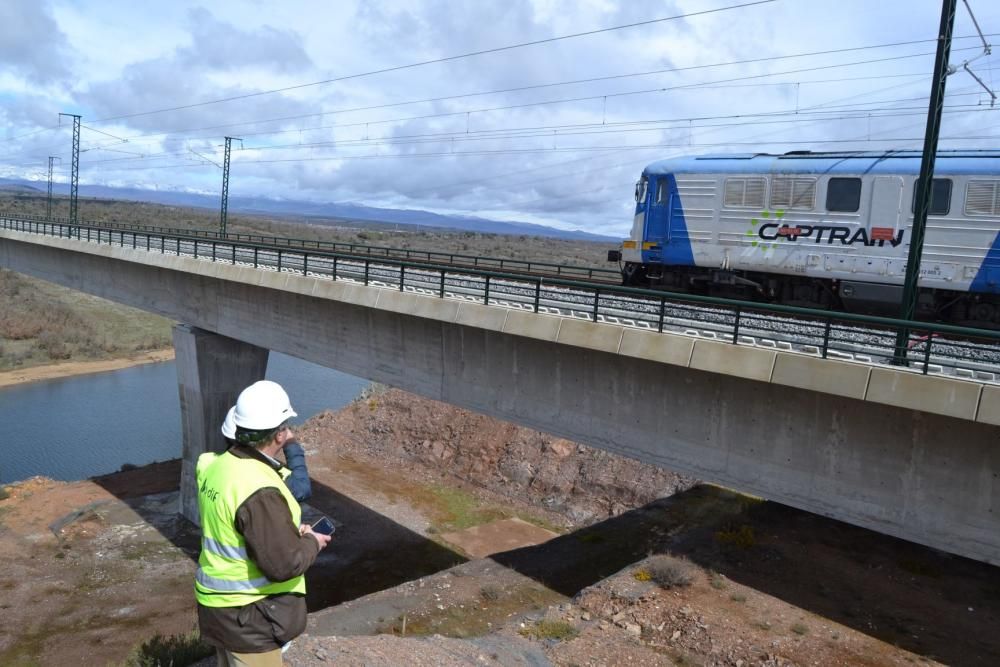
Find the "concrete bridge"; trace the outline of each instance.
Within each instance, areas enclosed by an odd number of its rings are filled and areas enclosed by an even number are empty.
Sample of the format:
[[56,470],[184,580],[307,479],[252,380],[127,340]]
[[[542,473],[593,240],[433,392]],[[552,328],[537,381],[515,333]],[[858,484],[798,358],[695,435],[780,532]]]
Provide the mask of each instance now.
[[773,500],[982,561],[1000,564],[1000,437],[1000,386],[722,343],[314,277],[0,229],[0,266],[181,321],[174,332],[183,424],[182,514],[198,521],[192,469],[200,452],[219,448],[218,426],[241,388],[263,377],[270,349]]

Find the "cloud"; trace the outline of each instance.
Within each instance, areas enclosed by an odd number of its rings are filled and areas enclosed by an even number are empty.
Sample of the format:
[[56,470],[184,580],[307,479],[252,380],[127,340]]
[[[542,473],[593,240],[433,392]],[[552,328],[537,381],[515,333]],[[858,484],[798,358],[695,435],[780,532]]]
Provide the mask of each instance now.
[[71,71],[68,64],[72,55],[65,36],[50,13],[47,3],[36,0],[4,0],[0,5],[0,26],[4,26],[3,37],[0,41],[0,71],[8,71],[39,84],[50,84],[67,80]]
[[283,72],[294,72],[310,68],[312,63],[303,46],[301,36],[290,30],[280,30],[266,25],[255,29],[241,30],[230,23],[219,20],[206,9],[199,7],[189,11],[188,21],[192,45],[188,48],[180,49],[177,55],[177,62],[182,68],[195,70],[212,69],[223,71],[244,68],[255,65]]
[[[280,30],[267,26],[243,30],[220,20],[202,7],[188,11],[187,20],[190,31],[190,44],[178,46],[173,53],[166,56],[128,63],[112,77],[92,81],[78,96],[94,117],[119,117],[190,104],[190,108],[123,119],[123,127],[144,131],[166,131],[223,125],[302,113],[316,109],[311,102],[276,94],[249,98],[251,102],[241,101],[219,104],[199,104],[206,101],[245,96],[259,92],[261,80],[270,81],[264,72],[309,72],[312,62],[303,47],[301,37],[292,30]],[[217,128],[219,136],[258,129],[251,124],[231,129]],[[288,81],[276,79],[278,88]]]

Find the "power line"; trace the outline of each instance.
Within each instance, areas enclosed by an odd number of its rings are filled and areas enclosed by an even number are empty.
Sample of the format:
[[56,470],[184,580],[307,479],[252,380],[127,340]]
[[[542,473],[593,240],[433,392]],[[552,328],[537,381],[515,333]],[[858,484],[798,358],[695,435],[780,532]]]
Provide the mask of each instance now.
[[[346,140],[265,146],[256,147],[260,150],[268,150],[282,148],[307,148],[340,145],[387,145],[393,143],[411,143],[403,140],[421,138],[449,139],[453,137],[494,135],[495,138],[522,136],[527,132],[560,130],[577,128],[604,127],[616,128],[633,125],[651,125],[669,123],[690,123],[700,121],[759,116],[779,116],[792,114],[802,116],[812,113],[819,107],[835,108],[853,106],[858,108],[858,104],[833,105],[833,101],[802,109],[723,116],[695,116],[683,118],[663,119],[650,119],[624,122],[563,124],[508,128],[399,135],[390,140],[385,138],[366,140]],[[139,159],[148,160],[187,154],[191,150],[187,148],[178,151],[171,151],[149,154],[139,154]],[[115,162],[131,161],[136,158],[114,158],[107,160],[91,160],[87,164],[97,164]],[[891,100],[882,100],[863,104],[901,103],[922,97]],[[867,109],[868,114],[893,110],[878,107]],[[129,152],[102,147],[97,147],[104,150],[125,153]],[[958,95],[951,94],[952,99]]]
[[[893,107],[869,107],[861,105],[882,104],[899,104],[924,98],[915,97],[847,104],[835,104],[831,101],[803,109],[792,109],[734,114],[651,119],[605,123],[579,123],[532,126],[512,128],[424,133],[365,139],[346,139],[305,143],[267,145],[252,147],[247,150],[297,150],[332,147],[390,145],[398,145],[456,140],[461,141],[512,138],[549,137],[555,132],[593,128],[602,128],[595,131],[585,132],[590,134],[642,131],[657,131],[670,128],[658,127],[668,123],[687,123],[738,119],[742,123],[748,123],[746,119],[759,117],[768,118],[791,116],[789,120],[765,121],[770,123],[807,121],[812,116],[827,116],[826,120],[848,120],[868,117],[872,114],[894,115],[913,108],[900,109]],[[187,150],[149,155],[145,159],[182,155]],[[130,158],[116,158],[111,160],[92,161],[87,164],[128,161]],[[843,108],[856,107],[850,115],[830,115],[844,113]],[[636,125],[648,126],[637,130],[625,128]],[[567,136],[584,132],[565,132],[560,136]],[[949,96],[954,99],[964,94],[954,93]],[[978,110],[977,105],[966,105],[972,109]],[[856,95],[841,99],[853,99]],[[824,106],[829,110],[819,110]]]
[[928,43],[936,40],[914,40],[901,42],[802,53],[740,60],[623,74],[547,83],[435,97],[319,112],[195,128],[177,129],[154,134],[136,136],[158,136],[162,134],[173,134],[222,129],[243,125],[285,121],[339,114],[376,110],[416,104],[446,101],[465,98],[525,91],[568,85],[572,85],[687,71],[702,69],[755,63],[856,51]]
[[[912,54],[881,59],[867,60],[782,71],[744,77],[689,84],[646,91],[632,91],[624,94],[638,94],[688,88],[704,88],[728,82],[734,82],[828,69],[917,57],[930,54]],[[383,124],[413,120],[452,116],[490,111],[505,110],[522,107],[520,105],[509,105],[505,107],[499,107],[442,113],[382,120],[363,123],[357,123],[294,129],[244,134],[244,136],[261,136],[335,128],[358,127],[362,125]],[[935,40],[915,40],[909,41],[822,51],[810,52],[765,58],[707,64],[661,71],[666,72],[719,67],[737,64],[822,55],[834,53],[873,49],[916,44]],[[365,109],[384,108],[419,102],[420,100],[415,101],[394,103],[354,109],[336,110],[319,114],[307,114],[300,117],[312,117]],[[188,130],[177,130],[174,132],[196,131],[240,125],[254,124],[286,119],[293,119],[298,117],[286,117],[278,119],[269,119],[229,124],[205,128],[196,128]],[[114,135],[108,135],[121,141],[134,140],[138,138],[162,136],[168,132],[143,135],[136,135],[126,138],[121,138]],[[574,82],[560,82],[527,87],[525,88],[548,87],[590,81],[585,79]],[[656,72],[617,75],[610,77],[599,77],[594,80],[640,76]],[[553,103],[564,103],[571,100],[561,99],[533,103],[528,106],[535,106]],[[489,94],[488,92],[458,95],[451,98],[458,98]],[[591,100],[607,97],[602,95],[590,97]],[[964,36],[960,39],[972,39],[977,36]],[[885,78],[905,75],[885,75]],[[450,99],[447,97],[435,98],[435,100]],[[30,134],[35,134],[45,130],[39,130]],[[101,132],[92,128],[87,128],[96,131]],[[804,81],[799,83],[809,83]]]
[[[176,129],[154,133],[131,135],[130,139],[216,130],[249,125],[285,121],[391,108],[408,105],[435,102],[561,86],[696,70],[833,54],[919,44],[933,42],[937,40],[914,40],[785,55],[714,63],[649,71],[525,86],[421,99],[295,115],[183,129]],[[860,65],[933,55],[933,51],[894,57],[791,70],[779,73],[755,75],[748,78],[759,78],[781,74],[800,73],[856,65]],[[321,126],[307,129],[326,129],[333,127],[358,126],[366,123],[358,123],[350,125]],[[256,133],[261,134],[302,131],[304,129],[290,129],[272,132]],[[476,111],[457,111],[449,115],[458,115]],[[958,39],[972,39],[977,36],[966,36]],[[254,133],[243,133],[243,136],[255,136]],[[979,47],[969,47],[961,50],[973,50]],[[740,80],[745,77],[724,80]],[[388,121],[373,121],[378,124]]]
[[[606,124],[602,123],[564,124],[458,132],[428,133],[373,139],[360,139],[252,147],[248,150],[264,151],[271,150],[296,150],[345,147],[368,147],[466,141],[561,137],[684,129],[684,123],[691,129],[719,128],[746,125],[827,122],[918,115],[921,107],[876,107],[855,109],[847,112],[840,107],[859,106],[855,104],[835,105],[831,103],[823,103],[831,109],[823,111],[818,109],[770,111],[764,112],[633,121]],[[977,105],[949,106],[949,113],[967,113],[971,111],[988,111]],[[134,162],[137,158],[114,158],[106,160],[87,161],[88,166],[111,163]],[[142,160],[165,159],[186,154],[188,150],[145,156]],[[923,98],[902,98],[897,100],[878,100],[878,104],[909,102]],[[705,121],[729,120],[737,122],[706,125]],[[754,121],[753,117],[768,119]],[[961,94],[952,94],[953,99]],[[151,169],[159,168],[150,164]],[[703,124],[692,125],[696,121]]]
[[[575,152],[626,151],[660,149],[672,147],[699,148],[709,148],[723,146],[760,146],[760,140],[755,141],[730,141],[711,143],[692,142],[686,143],[665,143],[634,145],[604,146],[574,146],[547,148],[532,148],[464,151],[440,151],[434,152],[376,155],[334,156],[261,160],[240,160],[243,165],[262,164],[302,163],[359,160],[391,159],[448,158],[478,156],[517,155]],[[807,145],[865,143],[891,143],[920,141],[920,137],[888,137],[883,139],[777,140],[770,142],[777,145]],[[956,137],[942,137],[941,140],[997,140],[997,135],[963,135]],[[170,169],[195,166],[199,167],[212,166],[204,163],[183,163],[155,167],[155,169]],[[148,170],[154,167],[121,167],[118,171]]]
[[647,94],[654,94],[715,84],[738,82],[783,75],[795,74],[890,61],[932,55],[931,53],[909,54],[908,55],[841,63],[767,73],[681,85],[571,98],[565,98],[450,112],[444,112],[414,116],[344,124],[253,133],[243,133],[243,137],[265,136],[326,129],[337,129],[404,122],[416,120],[424,120],[500,111],[508,111],[516,109],[584,101],[593,101],[601,99]]
[[181,110],[268,95],[381,74],[400,71],[433,64],[437,64],[471,57],[495,53],[571,39],[681,19],[700,16],[774,2],[777,0],[753,0],[755,1],[712,9],[592,30],[476,51],[365,72],[348,75],[275,89],[149,111],[104,118],[92,122],[98,123]]

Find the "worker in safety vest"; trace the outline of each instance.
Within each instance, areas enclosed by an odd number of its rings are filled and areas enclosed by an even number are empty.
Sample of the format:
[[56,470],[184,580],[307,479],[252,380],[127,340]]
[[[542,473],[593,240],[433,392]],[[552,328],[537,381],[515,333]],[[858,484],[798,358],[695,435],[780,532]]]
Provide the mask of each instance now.
[[306,623],[305,584],[304,573],[331,539],[301,523],[301,508],[284,482],[290,471],[273,458],[293,436],[289,420],[296,416],[285,391],[275,382],[259,381],[243,390],[234,408],[235,445],[222,454],[208,453],[199,456],[196,473],[203,538],[195,585],[200,630],[204,640],[216,647],[219,667],[249,665],[265,667],[282,665],[281,648],[302,632]]

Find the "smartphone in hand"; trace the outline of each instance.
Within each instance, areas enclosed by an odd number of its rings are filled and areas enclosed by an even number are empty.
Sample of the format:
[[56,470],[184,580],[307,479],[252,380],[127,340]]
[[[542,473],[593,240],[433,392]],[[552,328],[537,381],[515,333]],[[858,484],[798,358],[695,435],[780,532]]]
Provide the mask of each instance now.
[[324,516],[312,525],[311,527],[314,532],[326,535],[331,535],[335,532],[336,528],[333,522],[328,518]]

